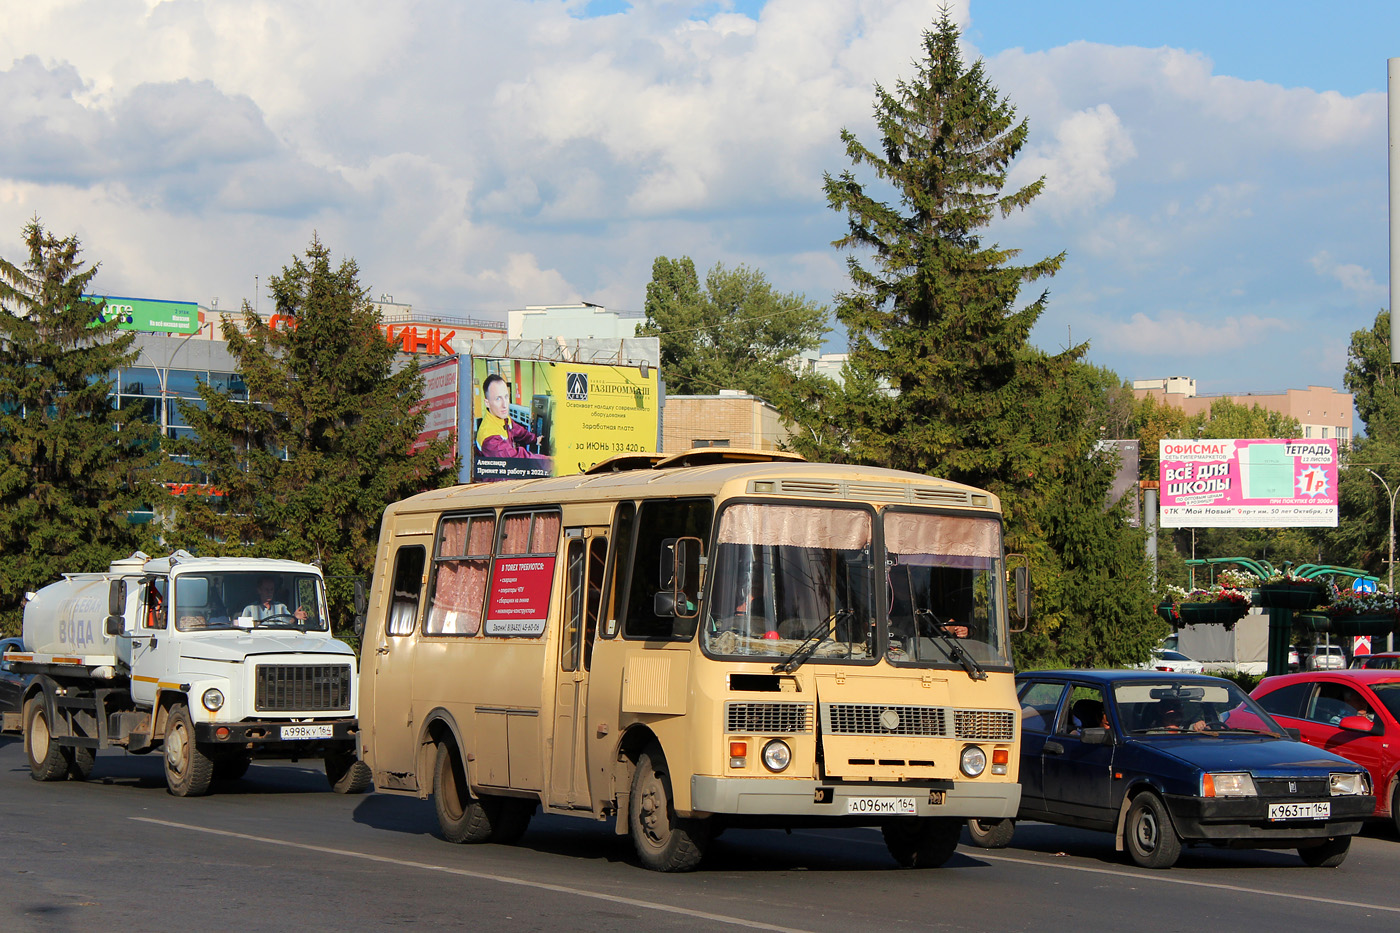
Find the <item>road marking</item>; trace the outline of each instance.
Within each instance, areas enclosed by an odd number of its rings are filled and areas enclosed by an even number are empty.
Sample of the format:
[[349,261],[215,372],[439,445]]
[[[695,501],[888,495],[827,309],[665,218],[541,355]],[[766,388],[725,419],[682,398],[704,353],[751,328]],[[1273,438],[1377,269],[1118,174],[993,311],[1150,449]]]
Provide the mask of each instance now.
[[[1113,876],[1120,878],[1196,887],[1263,896],[1273,898],[1287,898],[1316,903],[1375,911],[1400,913],[1400,907],[1380,905],[1375,903],[1357,902],[1291,892],[1252,888],[1239,885],[1202,881],[1160,874],[1111,869],[986,854],[985,850],[979,848],[963,853],[971,857],[995,861]],[[804,831],[803,835],[849,842],[851,837],[809,832]],[[861,844],[885,848],[883,842],[860,839]]]
[[684,916],[707,921],[778,933],[812,933],[805,930],[712,913],[578,888],[471,870],[290,841],[145,817],[129,817],[134,821],[253,842],[386,864],[404,868],[411,868],[536,889]]

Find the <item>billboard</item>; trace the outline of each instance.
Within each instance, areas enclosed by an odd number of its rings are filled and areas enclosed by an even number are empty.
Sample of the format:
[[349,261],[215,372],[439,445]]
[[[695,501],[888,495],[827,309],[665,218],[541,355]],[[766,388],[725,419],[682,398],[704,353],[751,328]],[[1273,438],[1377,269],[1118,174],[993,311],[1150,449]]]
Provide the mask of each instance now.
[[179,334],[195,334],[203,324],[197,303],[176,301],[106,296],[90,296],[90,300],[107,302],[101,316],[104,321],[117,320],[119,329],[149,332],[159,332]]
[[[421,371],[424,381],[424,393],[422,409],[426,410],[425,424],[410,448],[410,453],[417,453],[435,440],[452,441],[458,430],[459,384],[459,363],[456,357],[421,367]],[[442,466],[450,466],[454,457],[450,453],[443,461]]]
[[1336,439],[1200,439],[1160,441],[1160,526],[1165,527],[1336,527],[1338,514],[1338,447]]
[[466,481],[479,482],[579,473],[616,454],[657,450],[659,438],[658,379],[654,368],[644,375],[638,367],[500,358],[475,358],[470,361],[471,405],[464,408],[459,439]]

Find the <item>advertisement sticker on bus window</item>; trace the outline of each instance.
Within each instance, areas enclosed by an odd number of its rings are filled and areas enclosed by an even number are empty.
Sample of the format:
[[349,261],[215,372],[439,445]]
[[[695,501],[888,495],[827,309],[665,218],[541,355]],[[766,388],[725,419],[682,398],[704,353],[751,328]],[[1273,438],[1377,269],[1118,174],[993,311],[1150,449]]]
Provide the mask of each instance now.
[[485,631],[487,636],[514,636],[537,637],[545,633],[555,557],[500,557],[495,560]]

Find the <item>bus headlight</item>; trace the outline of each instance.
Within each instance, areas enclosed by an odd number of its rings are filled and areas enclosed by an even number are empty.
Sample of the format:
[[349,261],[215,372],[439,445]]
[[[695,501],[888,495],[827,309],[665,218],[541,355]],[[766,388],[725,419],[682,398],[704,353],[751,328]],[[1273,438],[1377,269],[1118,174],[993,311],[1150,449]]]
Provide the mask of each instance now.
[[211,688],[204,691],[202,698],[202,703],[208,711],[215,712],[222,708],[225,700],[222,692],[216,688]]
[[983,773],[987,764],[987,757],[985,753],[979,746],[970,745],[963,748],[960,758],[960,769],[967,777],[977,777]]
[[765,767],[774,772],[782,772],[790,765],[792,754],[789,746],[784,741],[775,739],[767,743],[762,750],[761,757]]

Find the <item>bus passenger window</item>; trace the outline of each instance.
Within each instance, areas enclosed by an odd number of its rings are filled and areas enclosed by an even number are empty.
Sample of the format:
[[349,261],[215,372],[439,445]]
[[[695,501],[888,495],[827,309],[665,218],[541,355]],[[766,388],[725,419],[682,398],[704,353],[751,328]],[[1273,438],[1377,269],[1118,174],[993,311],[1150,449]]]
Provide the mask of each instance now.
[[385,629],[389,635],[409,635],[415,630],[421,593],[421,585],[425,561],[425,549],[421,546],[410,546],[399,549],[396,559],[388,623]]
[[475,635],[480,631],[496,527],[495,514],[482,514],[444,518],[439,533],[430,608],[424,626],[424,635]]

